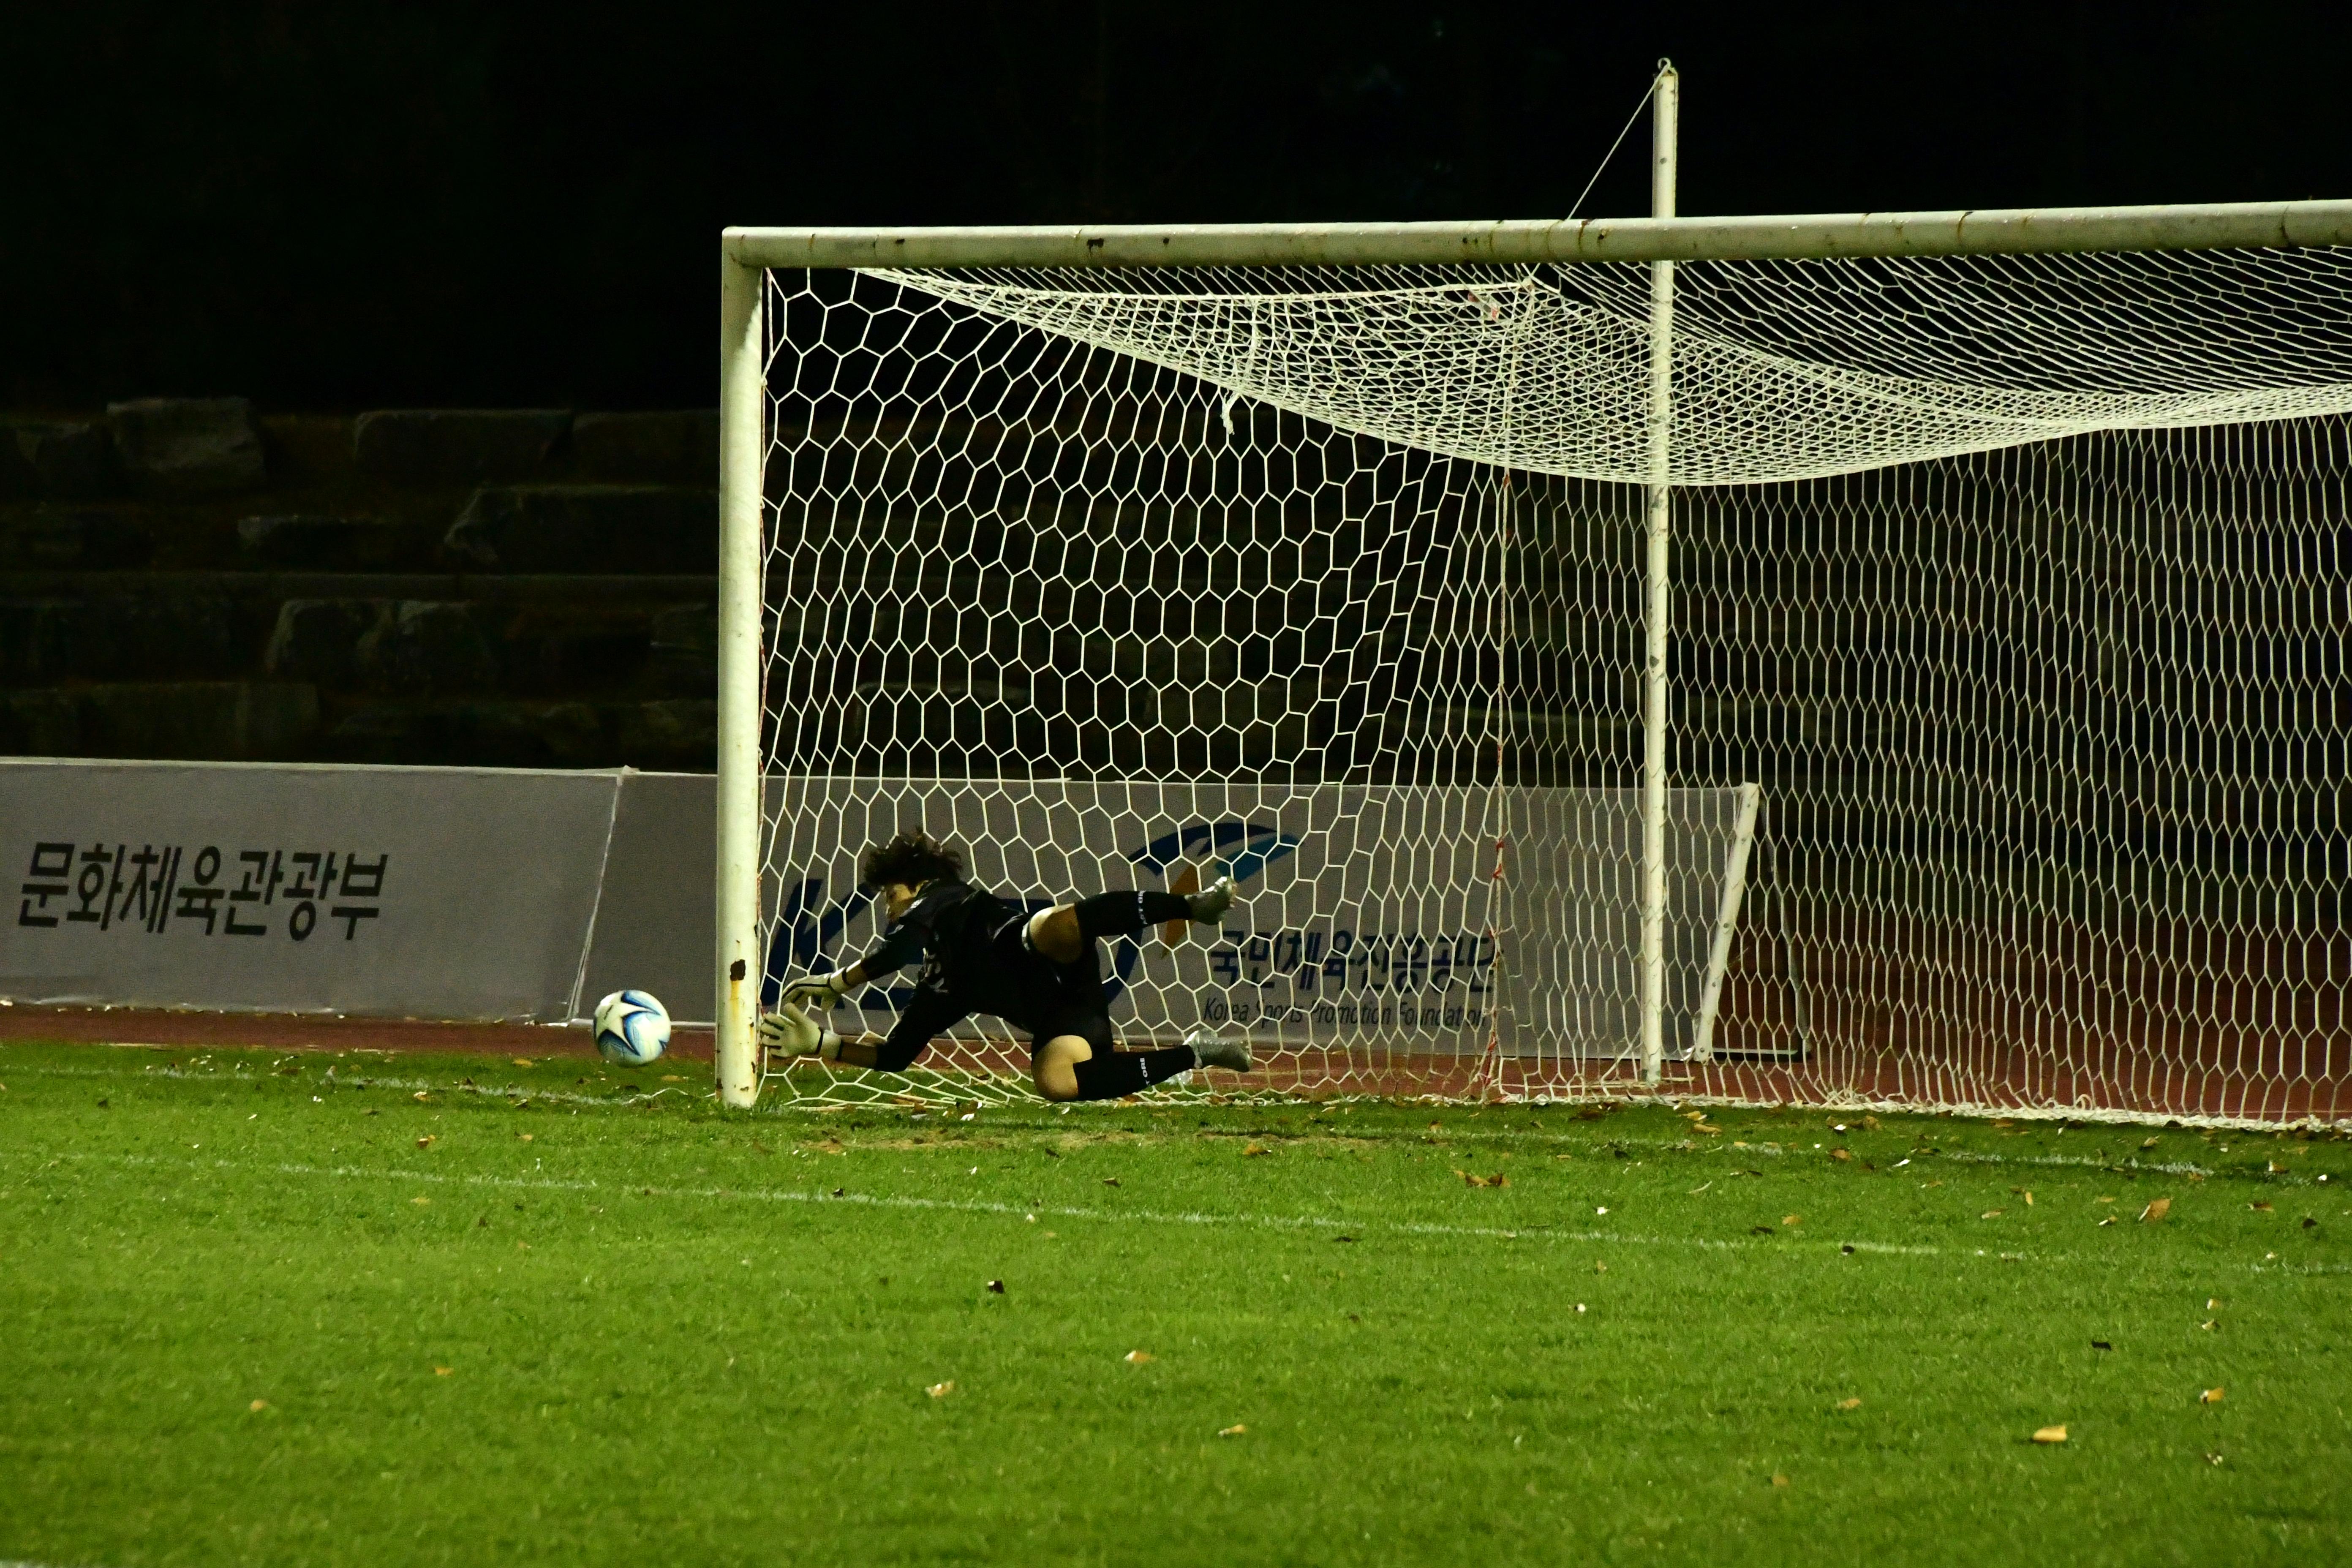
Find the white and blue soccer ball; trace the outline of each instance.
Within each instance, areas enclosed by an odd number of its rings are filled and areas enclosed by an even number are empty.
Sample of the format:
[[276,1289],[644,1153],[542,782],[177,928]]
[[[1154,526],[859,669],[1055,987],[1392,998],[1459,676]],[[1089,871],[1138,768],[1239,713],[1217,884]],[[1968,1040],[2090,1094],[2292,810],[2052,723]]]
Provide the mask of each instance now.
[[598,1004],[593,1016],[594,1044],[604,1059],[623,1067],[644,1067],[663,1056],[671,1036],[671,1019],[661,1001],[646,992],[625,989],[606,996]]

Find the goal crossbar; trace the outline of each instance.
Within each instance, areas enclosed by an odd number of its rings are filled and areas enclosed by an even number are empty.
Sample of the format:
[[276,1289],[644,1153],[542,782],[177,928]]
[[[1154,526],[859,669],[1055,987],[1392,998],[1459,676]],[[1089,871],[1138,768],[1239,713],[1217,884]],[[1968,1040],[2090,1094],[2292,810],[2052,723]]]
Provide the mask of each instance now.
[[1512,264],[2186,250],[2352,245],[2352,199],[2285,202],[1825,215],[1423,223],[928,227],[732,227],[723,233],[724,258],[742,268],[837,268],[1017,267],[1030,268],[1339,265]]

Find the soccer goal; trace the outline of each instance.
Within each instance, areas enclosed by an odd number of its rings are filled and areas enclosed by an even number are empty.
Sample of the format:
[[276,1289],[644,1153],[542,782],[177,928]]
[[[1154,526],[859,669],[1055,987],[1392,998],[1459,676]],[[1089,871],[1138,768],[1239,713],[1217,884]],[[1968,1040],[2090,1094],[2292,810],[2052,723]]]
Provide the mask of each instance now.
[[[856,851],[905,824],[958,841],[992,889],[1037,900],[1235,876],[1246,895],[1215,931],[1171,930],[1115,943],[1106,969],[1131,1041],[1171,1039],[1202,1023],[1251,1037],[1267,1070],[1195,1089],[1555,1098],[1624,1093],[2270,1121],[2352,1113],[2344,889],[2352,875],[2352,202],[2056,212],[1363,226],[729,232],[725,239],[719,1064],[724,1096],[983,1098],[1020,1084],[1018,1043],[985,1018],[934,1051],[929,1077],[881,1079],[754,1059],[752,1017],[782,978],[854,956],[877,934]],[[879,986],[856,1000],[878,1032],[898,1001]]]

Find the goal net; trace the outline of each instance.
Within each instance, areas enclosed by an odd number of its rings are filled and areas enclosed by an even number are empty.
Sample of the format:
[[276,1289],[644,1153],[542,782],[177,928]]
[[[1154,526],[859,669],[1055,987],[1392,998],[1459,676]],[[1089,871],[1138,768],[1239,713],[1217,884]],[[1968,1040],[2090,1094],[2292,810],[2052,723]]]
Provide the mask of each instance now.
[[[2116,1115],[2286,1119],[2352,1112],[2347,801],[2352,619],[2352,252],[2309,249],[1681,264],[1675,270],[1669,440],[1653,416],[1648,265],[785,271],[766,275],[765,984],[852,960],[880,934],[856,852],[906,825],[956,842],[982,886],[1035,903],[1235,875],[1245,896],[1220,925],[1108,943],[1103,963],[1128,1043],[1169,1042],[1202,1025],[1253,1040],[1263,1072],[1196,1075],[1194,1091],[1574,1098],[1640,1084],[1645,484],[1672,485],[1663,1058],[1646,1076],[1670,1095]],[[772,1062],[767,1092],[795,1098],[984,1098],[1025,1090],[1025,1041],[976,1017],[906,1078]],[[849,1000],[835,1027],[887,1031],[912,972]]]

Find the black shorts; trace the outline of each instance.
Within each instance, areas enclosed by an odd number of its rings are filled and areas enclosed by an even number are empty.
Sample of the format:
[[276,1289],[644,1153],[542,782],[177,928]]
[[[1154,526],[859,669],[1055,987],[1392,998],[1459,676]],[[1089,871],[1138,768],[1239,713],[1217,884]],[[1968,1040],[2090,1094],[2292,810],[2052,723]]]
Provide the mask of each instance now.
[[1058,963],[1031,951],[1024,939],[1026,915],[1007,922],[989,937],[984,963],[957,977],[945,993],[922,985],[894,1026],[881,1060],[912,1060],[929,1043],[973,1013],[991,1014],[1031,1037],[1032,1049],[1060,1035],[1084,1037],[1099,1058],[1114,1049],[1114,1036],[1101,982],[1098,951],[1093,946],[1074,963]]

